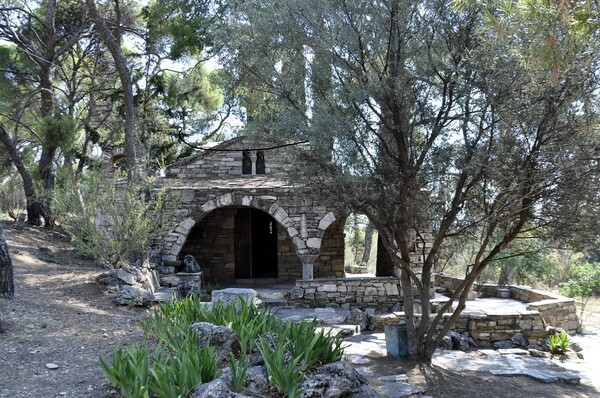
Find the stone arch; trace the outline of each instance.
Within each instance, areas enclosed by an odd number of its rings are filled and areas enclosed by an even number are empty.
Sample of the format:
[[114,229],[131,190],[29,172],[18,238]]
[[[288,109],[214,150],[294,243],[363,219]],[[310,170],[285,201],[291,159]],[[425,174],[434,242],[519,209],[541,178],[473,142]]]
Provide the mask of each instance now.
[[180,222],[170,234],[175,240],[169,251],[169,257],[172,261],[177,259],[181,250],[194,226],[206,215],[217,209],[227,207],[247,207],[261,210],[271,215],[283,229],[287,231],[288,236],[291,238],[298,255],[307,250],[307,243],[305,239],[300,238],[298,229],[294,227],[294,222],[283,207],[279,204],[277,198],[273,196],[255,195],[235,195],[232,193],[225,193],[203,203],[193,215]]

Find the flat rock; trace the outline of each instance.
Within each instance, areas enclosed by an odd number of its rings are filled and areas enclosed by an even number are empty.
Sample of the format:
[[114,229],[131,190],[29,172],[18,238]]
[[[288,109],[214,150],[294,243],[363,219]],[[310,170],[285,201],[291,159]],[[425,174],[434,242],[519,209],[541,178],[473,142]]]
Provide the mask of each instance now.
[[502,348],[497,350],[499,351],[498,352],[503,355],[511,354],[514,355],[524,355],[528,354],[528,351],[524,349],[518,348],[510,348],[506,349]]
[[415,394],[423,394],[426,390],[421,387],[401,382],[395,382],[384,385],[378,388],[378,392],[384,397],[391,398],[400,398],[407,397],[411,396]]
[[48,370],[49,369],[54,370],[59,368],[59,365],[58,365],[54,363],[49,363],[45,364],[45,366]]
[[119,305],[130,305],[146,307],[150,306],[155,300],[154,295],[147,290],[140,287],[135,286],[123,285],[114,301]]
[[227,288],[225,289],[212,291],[212,302],[222,301],[224,305],[225,304],[236,301],[240,298],[247,302],[252,303],[257,296],[257,292],[253,289],[235,288]]
[[382,376],[377,379],[381,381],[392,382],[397,382],[408,383],[408,376],[405,374],[399,374],[397,375],[392,375]]

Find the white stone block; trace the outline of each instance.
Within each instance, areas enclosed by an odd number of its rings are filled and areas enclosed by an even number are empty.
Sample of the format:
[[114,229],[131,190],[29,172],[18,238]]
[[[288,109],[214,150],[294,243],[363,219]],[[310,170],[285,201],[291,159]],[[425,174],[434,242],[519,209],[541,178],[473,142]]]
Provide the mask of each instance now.
[[293,241],[297,248],[300,249],[305,249],[306,247],[306,242],[297,236],[295,237],[293,237]]
[[320,249],[321,245],[321,239],[319,238],[309,238],[306,243],[307,247],[311,248]]
[[298,235],[298,230],[292,227],[288,227],[290,228],[287,228],[288,235],[291,237],[294,237]]
[[249,206],[251,205],[253,200],[253,196],[244,196],[242,199],[242,205],[245,206]]
[[397,286],[396,284],[388,283],[387,283],[384,285],[387,296],[388,295],[399,295],[399,291]]
[[320,220],[318,228],[322,230],[326,230],[331,224],[336,219],[334,214],[331,212],[330,212],[326,215]]
[[233,197],[231,193],[226,194],[222,195],[221,194],[217,200],[220,206],[228,206],[233,204]]
[[337,292],[337,286],[334,284],[323,284],[317,288],[317,291],[328,292]]
[[303,239],[307,239],[308,237],[307,219],[306,214],[303,214],[302,213],[300,222],[301,226],[301,233],[300,231],[301,236]]
[[203,212],[207,213],[217,208],[217,207],[214,201],[212,200],[210,201],[209,201],[200,207],[200,208]]
[[283,208],[279,207],[273,215],[274,218],[279,222],[283,224],[283,220],[284,220],[289,217],[288,216],[286,212]]
[[190,230],[195,224],[195,220],[194,220],[191,218],[187,218],[180,223],[179,226],[187,230]]

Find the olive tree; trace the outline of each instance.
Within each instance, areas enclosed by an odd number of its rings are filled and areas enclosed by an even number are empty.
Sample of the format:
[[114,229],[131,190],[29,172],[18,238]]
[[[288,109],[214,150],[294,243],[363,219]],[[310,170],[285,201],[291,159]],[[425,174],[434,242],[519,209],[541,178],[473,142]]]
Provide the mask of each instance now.
[[[456,4],[447,0],[421,1],[340,1],[327,0],[277,1],[241,1],[232,8],[224,34],[228,43],[222,57],[234,81],[244,83],[249,92],[260,93],[270,101],[269,112],[253,119],[247,129],[271,134],[282,139],[309,139],[311,150],[299,152],[305,160],[298,169],[300,180],[367,216],[375,226],[400,278],[411,355],[426,361],[463,310],[471,285],[505,248],[522,234],[554,226],[565,212],[577,212],[576,202],[597,188],[598,179],[590,151],[598,144],[596,112],[598,52],[592,25],[580,20],[580,6],[524,2],[514,9],[506,9],[507,2],[476,4],[466,1]],[[476,244],[476,252],[461,284],[437,315],[430,312],[429,300],[436,257],[453,238],[468,235]],[[427,246],[422,253],[423,266],[415,267],[415,248]],[[441,314],[456,305],[450,318]]]

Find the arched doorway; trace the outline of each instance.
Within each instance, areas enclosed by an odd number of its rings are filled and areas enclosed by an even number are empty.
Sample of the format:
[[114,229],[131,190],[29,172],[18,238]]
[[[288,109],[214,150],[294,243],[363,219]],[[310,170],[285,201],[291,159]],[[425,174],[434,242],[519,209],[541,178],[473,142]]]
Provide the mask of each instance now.
[[253,208],[242,208],[237,210],[235,217],[235,279],[260,278],[277,278],[278,274],[277,233],[277,221],[267,213]]

